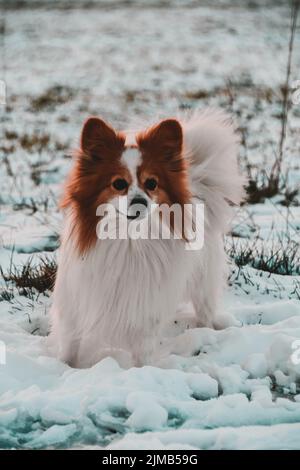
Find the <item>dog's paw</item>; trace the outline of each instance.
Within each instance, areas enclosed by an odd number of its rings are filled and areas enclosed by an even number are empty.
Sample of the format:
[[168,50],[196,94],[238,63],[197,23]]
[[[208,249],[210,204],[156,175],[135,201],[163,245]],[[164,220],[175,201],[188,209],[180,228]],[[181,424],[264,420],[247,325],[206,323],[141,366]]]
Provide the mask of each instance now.
[[171,325],[168,325],[168,332],[167,336],[175,336],[183,332],[188,329],[192,329],[198,327],[198,321],[192,308],[189,304],[181,304],[176,313],[175,317],[172,321]]
[[221,330],[232,326],[239,327],[241,326],[241,322],[235,318],[232,314],[231,314],[227,312],[225,313],[219,314],[213,319],[212,324],[213,328],[217,330]]

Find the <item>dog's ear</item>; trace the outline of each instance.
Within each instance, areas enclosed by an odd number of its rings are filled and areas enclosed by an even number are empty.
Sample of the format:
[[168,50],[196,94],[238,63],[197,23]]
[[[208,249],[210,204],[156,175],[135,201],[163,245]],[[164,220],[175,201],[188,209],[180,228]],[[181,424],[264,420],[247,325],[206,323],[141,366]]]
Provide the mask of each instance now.
[[163,150],[166,157],[171,157],[180,153],[182,149],[182,142],[183,138],[182,133],[182,129],[180,123],[175,119],[168,119],[162,121],[151,130],[150,134],[150,138]]
[[113,128],[107,124],[102,119],[95,117],[89,117],[83,125],[81,136],[81,140],[80,142],[82,154],[83,155],[92,159],[103,159],[112,158],[120,155],[124,147],[125,138],[120,134],[115,132]]
[[182,150],[183,136],[181,125],[176,119],[166,119],[142,133],[137,138],[138,144],[142,151],[153,156],[162,157],[169,162],[180,159]]

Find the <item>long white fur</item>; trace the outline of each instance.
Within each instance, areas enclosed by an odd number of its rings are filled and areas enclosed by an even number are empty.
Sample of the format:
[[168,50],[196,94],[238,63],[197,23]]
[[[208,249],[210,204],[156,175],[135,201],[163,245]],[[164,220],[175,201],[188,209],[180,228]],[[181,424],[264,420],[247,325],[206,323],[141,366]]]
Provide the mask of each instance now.
[[239,175],[237,163],[237,138],[229,117],[218,111],[206,111],[181,118],[184,138],[184,153],[189,162],[189,178],[194,203],[200,200],[205,202],[205,223],[204,246],[201,251],[186,251],[182,240],[98,240],[95,246],[83,257],[78,256],[71,233],[73,222],[71,212],[67,213],[61,248],[51,311],[52,324],[49,344],[59,358],[76,367],[89,367],[107,355],[114,356],[123,366],[147,364],[155,360],[155,353],[163,324],[173,318],[180,303],[185,300],[191,300],[194,306],[198,325],[219,328],[232,324],[232,319],[225,315],[219,305],[225,282],[227,261],[224,251],[222,237],[230,222],[231,212],[230,202],[238,205],[243,195],[243,178]]

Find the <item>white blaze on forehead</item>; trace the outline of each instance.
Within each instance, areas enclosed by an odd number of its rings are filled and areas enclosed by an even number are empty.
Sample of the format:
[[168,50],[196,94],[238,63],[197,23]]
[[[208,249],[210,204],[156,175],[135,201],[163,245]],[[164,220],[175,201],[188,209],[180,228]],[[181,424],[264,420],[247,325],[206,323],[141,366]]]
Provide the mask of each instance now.
[[137,185],[137,168],[141,165],[142,161],[140,152],[137,148],[133,148],[129,147],[130,148],[126,148],[122,155],[121,159],[121,163],[128,168],[129,171],[132,177],[132,179],[133,185]]
[[131,130],[127,131],[125,131],[125,136],[126,134],[125,141],[125,146],[128,147],[133,147],[137,145],[136,138],[136,132]]

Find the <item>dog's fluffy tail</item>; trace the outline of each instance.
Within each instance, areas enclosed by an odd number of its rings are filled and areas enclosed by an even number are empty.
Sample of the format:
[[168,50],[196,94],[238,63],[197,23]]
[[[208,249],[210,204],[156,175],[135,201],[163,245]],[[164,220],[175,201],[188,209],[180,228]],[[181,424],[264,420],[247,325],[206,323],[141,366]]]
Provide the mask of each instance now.
[[222,231],[226,231],[231,214],[231,206],[240,204],[244,196],[245,178],[241,176],[238,169],[237,154],[239,141],[231,117],[219,110],[206,110],[201,112],[197,111],[181,119],[184,138],[184,152],[189,164],[189,173],[190,185],[193,197],[204,202],[209,224]]

